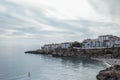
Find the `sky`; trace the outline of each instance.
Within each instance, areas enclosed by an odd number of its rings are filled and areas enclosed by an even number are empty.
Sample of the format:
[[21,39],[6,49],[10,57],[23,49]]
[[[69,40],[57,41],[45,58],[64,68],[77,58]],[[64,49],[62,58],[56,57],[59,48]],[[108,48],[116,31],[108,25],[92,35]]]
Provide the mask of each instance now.
[[97,38],[98,35],[111,34],[118,36],[120,36],[120,0],[0,0],[0,43],[21,44],[39,44],[56,43],[74,41],[82,41],[83,39],[90,38]]

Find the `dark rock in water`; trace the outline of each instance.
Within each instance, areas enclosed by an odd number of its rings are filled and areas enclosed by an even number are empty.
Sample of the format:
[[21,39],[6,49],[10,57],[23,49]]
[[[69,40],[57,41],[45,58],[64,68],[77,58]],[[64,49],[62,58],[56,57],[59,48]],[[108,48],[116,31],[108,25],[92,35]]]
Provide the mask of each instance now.
[[105,70],[101,70],[97,76],[96,75],[97,80],[120,80],[120,65],[115,65],[112,67],[106,68]]
[[27,51],[24,53],[35,53],[37,51]]
[[26,51],[25,53],[37,54],[44,54],[44,51],[40,50],[34,50],[32,51]]

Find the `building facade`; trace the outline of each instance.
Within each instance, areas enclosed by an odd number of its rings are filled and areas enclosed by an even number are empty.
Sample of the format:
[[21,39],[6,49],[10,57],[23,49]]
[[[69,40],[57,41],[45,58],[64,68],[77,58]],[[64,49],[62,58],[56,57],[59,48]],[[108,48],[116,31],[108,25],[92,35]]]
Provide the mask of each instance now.
[[63,42],[65,43],[53,44],[46,44],[42,47],[41,48],[45,50],[51,50],[49,49],[53,50],[51,49],[61,48],[65,49],[71,47],[72,43],[70,42]]
[[61,43],[60,46],[62,48],[67,48],[71,47],[72,43],[70,42],[64,42],[66,43]]
[[101,35],[100,37],[99,35],[97,39],[86,39],[82,42],[84,46],[83,47],[83,48],[88,49],[101,48],[107,48],[116,47],[120,47],[120,37],[115,36],[111,35]]

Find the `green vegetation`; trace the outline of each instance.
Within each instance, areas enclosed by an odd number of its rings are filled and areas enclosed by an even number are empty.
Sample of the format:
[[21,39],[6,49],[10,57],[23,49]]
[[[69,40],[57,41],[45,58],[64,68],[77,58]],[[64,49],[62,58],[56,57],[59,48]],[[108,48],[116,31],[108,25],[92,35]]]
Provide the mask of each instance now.
[[84,44],[77,42],[79,41],[74,41],[76,42],[73,42],[71,47],[82,47],[83,45]]

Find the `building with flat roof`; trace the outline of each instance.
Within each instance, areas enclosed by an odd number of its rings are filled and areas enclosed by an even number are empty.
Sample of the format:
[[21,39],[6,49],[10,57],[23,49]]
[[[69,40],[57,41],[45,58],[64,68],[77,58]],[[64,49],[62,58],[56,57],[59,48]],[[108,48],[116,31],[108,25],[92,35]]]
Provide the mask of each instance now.
[[120,47],[120,37],[115,36],[111,35],[101,35],[100,37],[99,35],[97,39],[86,39],[82,42],[84,46],[83,47],[83,48],[88,49],[101,48],[107,48],[116,47]]

